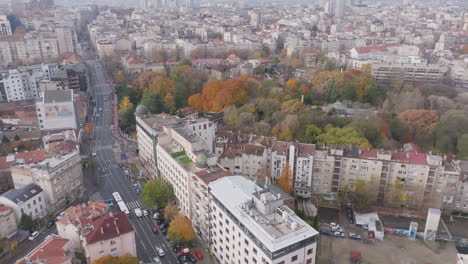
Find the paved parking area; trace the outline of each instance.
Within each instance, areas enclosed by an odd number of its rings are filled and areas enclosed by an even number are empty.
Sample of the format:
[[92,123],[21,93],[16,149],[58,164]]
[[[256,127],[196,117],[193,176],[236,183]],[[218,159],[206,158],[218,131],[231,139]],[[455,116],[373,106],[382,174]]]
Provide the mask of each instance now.
[[[368,264],[438,264],[453,263],[456,256],[456,250],[453,243],[439,242],[424,242],[419,239],[413,241],[403,237],[387,234],[384,241],[376,241],[370,244],[365,244],[360,241],[347,238],[337,238],[325,236],[321,236],[318,251],[318,264],[339,264],[350,263],[349,256],[351,251],[358,251],[362,253],[363,258],[361,264]],[[346,236],[350,231],[345,230]]]

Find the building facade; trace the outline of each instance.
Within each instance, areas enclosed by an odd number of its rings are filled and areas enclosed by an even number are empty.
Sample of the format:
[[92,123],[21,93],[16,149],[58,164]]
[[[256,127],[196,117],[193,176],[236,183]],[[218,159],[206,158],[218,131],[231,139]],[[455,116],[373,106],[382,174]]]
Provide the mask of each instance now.
[[42,130],[77,129],[78,127],[75,106],[74,94],[72,90],[46,90],[42,92],[41,97],[36,101],[37,115],[41,131]]
[[268,263],[273,264],[288,263],[315,263],[317,238],[318,232],[302,220],[287,206],[283,204],[282,197],[262,188],[252,181],[240,176],[231,176],[222,178],[209,184],[210,196],[211,200],[210,205],[211,233],[212,233],[210,249],[214,254],[220,263]]
[[40,219],[46,217],[50,212],[47,202],[47,198],[45,193],[41,187],[35,184],[29,184],[19,188],[9,190],[0,197],[0,204],[13,208],[16,218],[17,223],[19,223],[23,214],[31,216],[34,219]]
[[18,227],[16,219],[16,217],[14,209],[10,207],[0,205],[0,222],[2,223],[0,226],[0,239],[7,238],[7,239],[14,235],[17,231]]
[[12,178],[16,189],[32,183],[39,185],[45,192],[48,206],[53,212],[65,208],[82,197],[84,193],[83,176],[80,154],[78,150],[73,150],[65,154],[50,157],[36,164],[17,164],[11,167]]

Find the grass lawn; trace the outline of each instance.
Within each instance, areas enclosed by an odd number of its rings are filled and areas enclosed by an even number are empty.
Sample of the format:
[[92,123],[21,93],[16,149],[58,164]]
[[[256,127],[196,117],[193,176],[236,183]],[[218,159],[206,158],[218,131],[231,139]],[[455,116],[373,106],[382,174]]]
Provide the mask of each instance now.
[[183,157],[179,159],[183,164],[187,164],[192,162],[190,158],[186,157]]
[[138,168],[137,167],[135,163],[129,163],[129,167],[130,167],[132,171],[135,176],[139,176],[139,172],[140,173]]
[[185,155],[185,151],[181,151],[177,152],[171,153],[171,156],[174,158],[178,157],[183,156]]

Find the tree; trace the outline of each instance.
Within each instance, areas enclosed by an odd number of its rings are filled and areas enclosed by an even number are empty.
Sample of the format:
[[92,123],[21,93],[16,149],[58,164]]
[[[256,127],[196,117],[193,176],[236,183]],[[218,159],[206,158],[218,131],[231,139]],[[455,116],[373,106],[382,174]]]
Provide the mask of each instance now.
[[134,105],[130,100],[128,96],[124,96],[120,102],[119,106],[118,113],[121,113],[129,111],[133,109],[134,107]]
[[27,230],[31,232],[33,232],[34,231],[36,226],[35,225],[34,221],[31,216],[26,214],[22,214],[21,217],[19,225],[19,229],[20,228],[24,230]]
[[2,143],[6,144],[10,142],[10,140],[5,134],[2,138]]
[[459,138],[458,145],[458,153],[457,158],[463,160],[468,160],[468,134],[466,133]]
[[171,204],[166,205],[166,207],[164,209],[164,218],[169,221],[170,220],[176,216],[179,212],[179,209],[176,205],[171,203]]
[[32,141],[22,141],[18,140],[10,143],[9,146],[10,152],[20,150],[32,150],[33,146],[34,145],[30,142]]
[[255,125],[255,129],[254,130],[257,135],[265,136],[269,136],[271,133],[271,127],[269,123],[263,120],[262,120]]
[[153,93],[151,90],[148,89],[144,91],[142,98],[141,103],[146,106],[151,113],[158,114],[164,112],[166,109],[163,99],[160,93],[156,92]]
[[239,114],[236,107],[234,106],[230,106],[232,107],[229,107],[224,110],[224,114],[223,119],[225,124],[230,128],[238,128],[239,126]]
[[175,216],[173,220],[170,223],[168,230],[169,237],[174,241],[179,243],[182,242],[187,242],[191,241],[196,238],[196,234],[189,219],[185,216],[179,213],[179,214]]
[[418,134],[428,133],[434,129],[439,118],[438,112],[434,110],[412,109],[401,112],[398,116],[398,119],[407,129],[408,134],[406,140],[411,141],[415,139]]
[[313,220],[312,225],[312,226],[315,230],[319,230],[320,228],[319,220],[318,219],[318,215],[316,215]]
[[89,122],[85,124],[83,130],[84,128],[84,132],[88,134],[92,134],[92,133],[94,130],[94,124]]
[[272,134],[280,140],[291,140],[294,138],[294,134],[296,133],[300,126],[299,120],[297,115],[294,115],[290,114],[285,117],[281,122],[274,126],[272,130]]
[[435,131],[436,149],[443,153],[452,154],[456,154],[458,149],[458,143],[462,135],[468,133],[468,117],[467,112],[459,110],[451,110],[442,115],[437,124]]
[[241,112],[239,116],[239,125],[242,130],[247,131],[251,130],[254,126],[256,122],[256,118],[255,115],[249,112]]
[[402,143],[404,143],[405,136],[407,135],[408,131],[407,127],[398,119],[392,119],[390,122],[390,130],[392,138]]
[[291,194],[293,190],[293,177],[290,171],[290,167],[288,162],[286,162],[282,169],[281,174],[278,178],[277,183],[278,187],[279,187],[284,191],[287,193]]
[[300,100],[296,99],[292,99],[292,100],[287,101],[282,104],[281,109],[283,112],[290,113],[297,113],[302,111],[305,107],[305,106]]
[[397,207],[401,207],[406,206],[407,198],[406,194],[404,193],[405,185],[398,179],[396,179],[388,186],[387,191],[385,197],[385,202],[389,205]]
[[139,262],[139,260],[135,257],[128,253],[122,256],[118,256],[106,255],[99,258],[94,261],[93,260],[93,264],[138,264]]
[[328,124],[325,128],[325,133],[323,133],[316,138],[318,143],[330,145],[352,146],[363,147],[371,147],[371,145],[367,139],[361,136],[357,130],[351,127],[339,128],[334,127]]
[[291,92],[295,92],[297,87],[299,83],[299,80],[295,78],[292,78],[288,80],[285,84],[286,88]]
[[21,140],[20,136],[16,134],[14,137],[14,141],[20,141]]
[[316,138],[322,133],[322,130],[316,126],[312,124],[306,127],[305,134],[305,138],[307,141],[307,143],[315,143],[317,142]]
[[168,203],[174,199],[174,195],[173,191],[172,186],[168,183],[159,178],[158,179],[150,181],[146,183],[141,194],[141,198],[143,203],[146,207],[153,208],[164,208]]

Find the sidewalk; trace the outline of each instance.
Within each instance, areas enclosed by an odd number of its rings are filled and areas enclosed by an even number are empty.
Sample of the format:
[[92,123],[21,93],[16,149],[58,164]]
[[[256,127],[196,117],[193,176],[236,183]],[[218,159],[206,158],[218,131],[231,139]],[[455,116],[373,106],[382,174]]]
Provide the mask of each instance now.
[[214,255],[210,255],[209,249],[205,248],[202,244],[200,240],[197,238],[195,242],[194,241],[195,245],[194,247],[190,247],[190,251],[193,256],[194,254],[194,252],[197,251],[201,252],[203,255],[203,260],[198,261],[197,263],[202,264],[216,264],[218,263],[215,256]]

